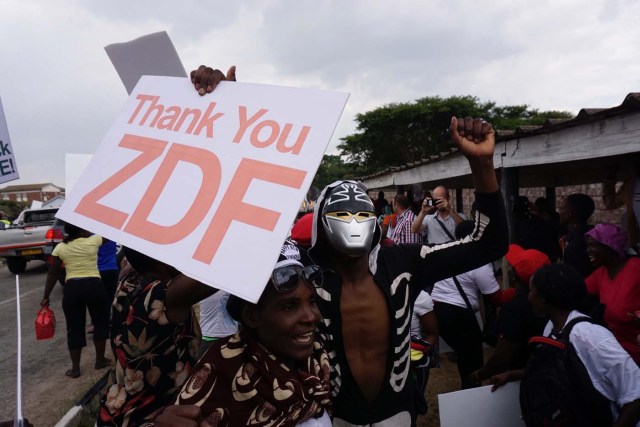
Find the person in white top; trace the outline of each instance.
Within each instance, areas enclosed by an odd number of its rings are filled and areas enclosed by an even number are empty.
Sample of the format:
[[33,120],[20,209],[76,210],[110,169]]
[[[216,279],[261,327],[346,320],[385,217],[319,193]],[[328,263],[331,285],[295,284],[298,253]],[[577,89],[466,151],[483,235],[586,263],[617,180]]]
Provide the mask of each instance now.
[[[487,264],[481,267],[456,276],[436,282],[431,295],[435,304],[435,309],[440,335],[454,351],[457,357],[457,365],[460,376],[462,389],[470,388],[479,385],[469,379],[470,374],[483,366],[483,347],[482,334],[475,313],[479,308],[480,295],[484,295],[497,305],[501,305],[515,295],[515,290],[502,291],[494,275],[492,264]],[[473,229],[474,225],[473,221],[464,221],[456,227],[455,234],[458,239],[466,237]],[[468,306],[456,283],[456,279],[469,303]]]
[[[589,322],[582,322],[574,325],[569,336],[569,340],[586,369],[596,390],[610,401],[615,426],[640,426],[640,369],[618,342],[610,331],[603,327]],[[544,330],[544,336],[558,336],[567,323],[578,316],[587,317],[578,310],[587,293],[585,284],[577,271],[565,264],[552,264],[540,268],[531,278],[529,300],[536,315],[547,315],[550,319]],[[522,378],[523,370],[517,370],[494,376],[492,380],[496,388],[508,381]]]
[[200,302],[200,312],[199,321],[202,334],[202,340],[200,345],[199,356],[201,357],[212,344],[219,339],[234,335],[238,329],[238,323],[227,313],[226,305],[229,298],[229,294],[223,291],[219,291]]

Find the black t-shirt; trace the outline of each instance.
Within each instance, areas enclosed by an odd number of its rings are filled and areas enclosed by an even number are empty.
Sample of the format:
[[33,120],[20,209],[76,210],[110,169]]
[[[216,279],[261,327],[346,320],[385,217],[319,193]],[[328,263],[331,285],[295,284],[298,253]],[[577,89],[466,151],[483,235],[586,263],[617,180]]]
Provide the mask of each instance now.
[[512,300],[503,305],[498,318],[498,323],[499,337],[509,341],[520,343],[518,355],[513,359],[513,366],[508,367],[511,369],[521,368],[525,365],[529,355],[528,346],[528,342],[531,337],[543,335],[543,331],[548,319],[536,317],[533,312],[530,304],[528,300],[528,292],[520,290]]

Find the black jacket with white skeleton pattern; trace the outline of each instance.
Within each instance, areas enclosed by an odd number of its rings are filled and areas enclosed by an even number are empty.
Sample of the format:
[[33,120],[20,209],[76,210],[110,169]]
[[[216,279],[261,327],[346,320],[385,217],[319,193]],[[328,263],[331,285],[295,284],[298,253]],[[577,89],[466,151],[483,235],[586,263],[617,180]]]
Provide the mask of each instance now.
[[477,268],[503,256],[508,246],[508,232],[503,201],[500,193],[476,194],[476,202],[478,213],[475,218],[475,229],[469,236],[462,240],[431,246],[416,244],[407,244],[385,247],[379,245],[381,232],[377,225],[369,257],[369,271],[386,297],[390,313],[391,340],[384,381],[379,394],[372,405],[368,403],[350,371],[344,348],[340,310],[341,277],[332,269],[329,253],[331,249],[323,239],[318,239],[318,234],[323,232],[320,218],[325,197],[333,187],[345,181],[339,181],[325,188],[316,204],[312,234],[312,247],[309,253],[314,262],[324,269],[324,284],[322,289],[318,289],[318,303],[323,316],[319,329],[331,361],[332,396],[334,412],[334,425],[365,425],[373,423],[383,426],[414,424],[416,415],[414,407],[416,388],[409,373],[410,359],[410,321],[413,305],[422,288],[428,284]]

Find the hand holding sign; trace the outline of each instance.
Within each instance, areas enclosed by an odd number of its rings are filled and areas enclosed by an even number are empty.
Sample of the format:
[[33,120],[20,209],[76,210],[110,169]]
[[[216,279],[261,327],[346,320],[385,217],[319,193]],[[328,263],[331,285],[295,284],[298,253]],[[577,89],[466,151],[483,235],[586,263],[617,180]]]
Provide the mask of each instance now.
[[225,76],[220,70],[211,68],[204,65],[202,65],[196,70],[192,70],[190,74],[191,80],[199,94],[202,96],[213,91],[220,81],[224,80],[231,81],[236,81],[235,71],[237,70],[235,66],[230,67]]

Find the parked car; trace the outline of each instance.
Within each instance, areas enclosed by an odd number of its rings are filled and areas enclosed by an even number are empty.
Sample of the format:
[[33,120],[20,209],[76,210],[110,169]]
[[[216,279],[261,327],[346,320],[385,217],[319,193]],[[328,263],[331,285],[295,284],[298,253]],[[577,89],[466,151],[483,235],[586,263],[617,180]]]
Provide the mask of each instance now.
[[[48,266],[51,267],[51,255],[55,246],[59,243],[63,241],[66,236],[64,229],[65,222],[58,218],[56,218],[50,228],[46,231],[45,238],[46,242],[45,253],[45,260]],[[60,284],[64,284],[65,281],[66,271],[64,268],[64,264],[62,262],[62,269],[58,280]]]
[[8,268],[12,273],[17,274],[21,273],[25,270],[27,262],[33,260],[46,260],[48,248],[46,238],[46,233],[54,222],[58,208],[46,208],[42,209],[29,209],[22,211],[18,217],[11,226],[0,231],[0,257],[4,257],[7,263]]

